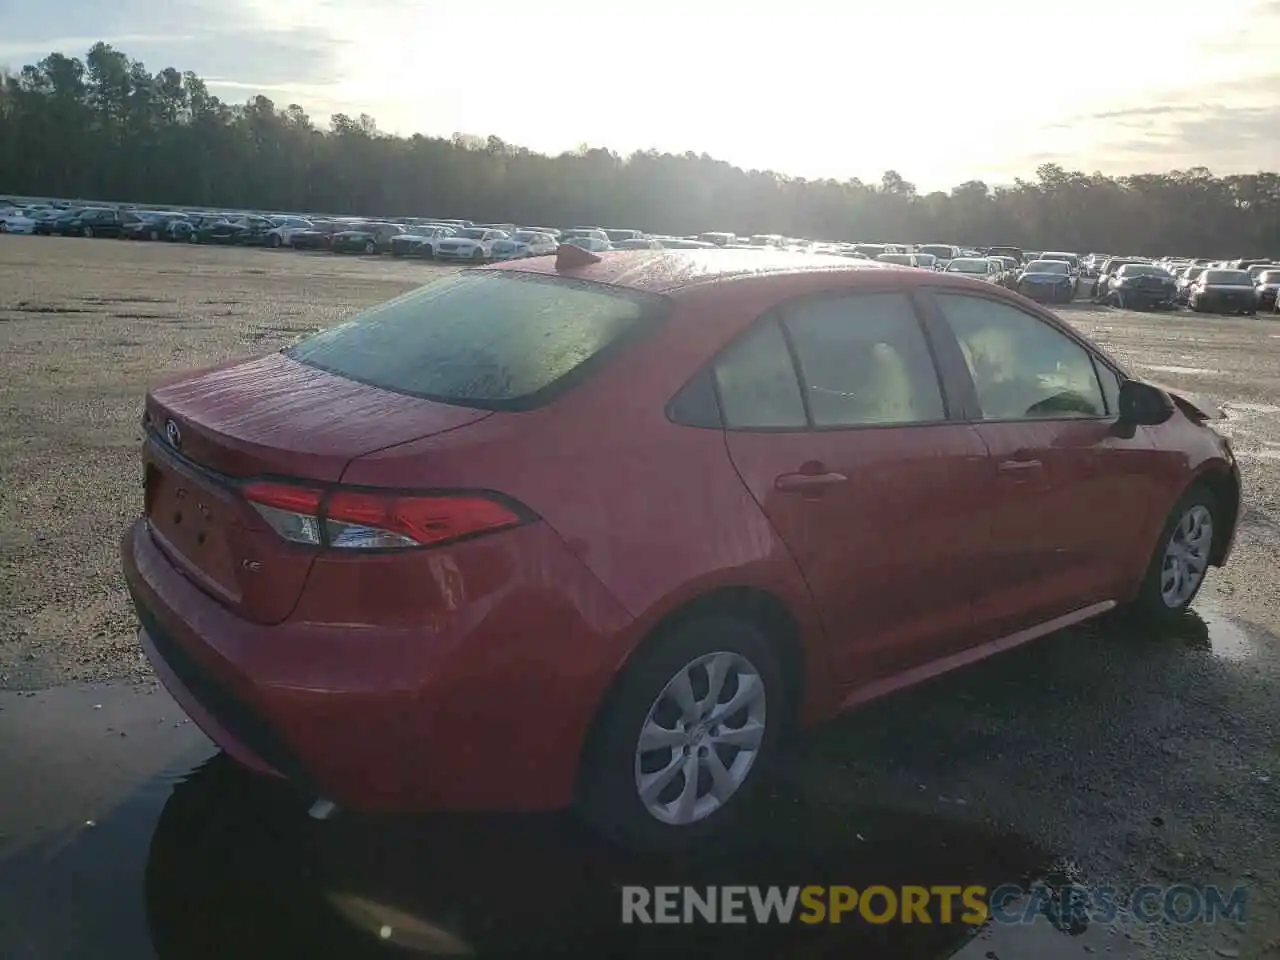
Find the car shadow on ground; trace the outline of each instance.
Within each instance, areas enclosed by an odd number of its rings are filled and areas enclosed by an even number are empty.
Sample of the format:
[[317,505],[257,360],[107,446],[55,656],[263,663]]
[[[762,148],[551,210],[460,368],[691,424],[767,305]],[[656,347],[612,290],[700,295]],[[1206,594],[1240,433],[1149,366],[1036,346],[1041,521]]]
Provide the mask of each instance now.
[[246,774],[219,755],[176,787],[156,826],[146,872],[147,911],[154,944],[161,958],[330,955],[381,956],[389,949],[424,955],[633,957],[661,954],[746,957],[876,956],[935,957],[948,953],[975,931],[961,924],[958,898],[952,923],[871,925],[852,913],[839,924],[623,925],[623,886],[756,886],[978,884],[1024,883],[1046,867],[1046,855],[1020,840],[942,818],[871,807],[830,806],[782,781],[757,807],[737,843],[686,859],[632,856],[604,844],[567,815],[364,818],[347,815],[322,824],[305,819],[290,796]]
[[[243,771],[220,753],[185,773],[156,775],[90,829],[0,854],[0,895],[24,912],[0,921],[0,954],[24,957],[100,955],[84,947],[114,942],[128,956],[145,956],[146,940],[162,960],[239,957],[532,956],[941,957],[967,946],[992,953],[956,913],[950,922],[873,924],[852,913],[841,923],[623,925],[623,887],[825,886],[1026,886],[1060,870],[1062,852],[1020,833],[1016,824],[1043,818],[1089,818],[1125,802],[1114,770],[1134,763],[1123,750],[1141,751],[1145,704],[1160,701],[1159,686],[1193,668],[1247,658],[1252,644],[1272,641],[1206,607],[1156,633],[1113,618],[1059,634],[866,707],[796,741],[732,844],[719,844],[686,858],[628,855],[601,841],[569,815],[378,817],[345,814],[324,823],[308,819],[292,791]],[[1091,773],[1095,745],[1112,750],[1111,772]],[[1036,807],[1031,817],[1006,816],[1009,804]]]

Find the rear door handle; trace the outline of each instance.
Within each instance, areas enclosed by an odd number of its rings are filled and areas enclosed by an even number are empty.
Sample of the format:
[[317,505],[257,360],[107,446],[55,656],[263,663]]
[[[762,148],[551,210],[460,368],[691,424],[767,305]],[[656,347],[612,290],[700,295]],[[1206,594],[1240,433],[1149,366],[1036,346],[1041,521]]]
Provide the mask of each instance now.
[[775,481],[775,489],[780,492],[794,493],[817,494],[829,487],[846,482],[848,478],[843,474],[836,472],[827,472],[818,474],[790,473],[778,476]]
[[1041,469],[1043,465],[1039,459],[1026,459],[1024,460],[1007,460],[999,463],[998,468],[999,472],[1009,472],[1013,473],[1029,471]]

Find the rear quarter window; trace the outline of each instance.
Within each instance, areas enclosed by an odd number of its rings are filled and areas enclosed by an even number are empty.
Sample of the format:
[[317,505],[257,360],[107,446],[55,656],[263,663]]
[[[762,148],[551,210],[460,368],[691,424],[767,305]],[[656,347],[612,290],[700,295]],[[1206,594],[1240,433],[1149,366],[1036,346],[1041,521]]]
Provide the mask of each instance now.
[[611,286],[498,271],[464,271],[358,314],[349,321],[288,348],[285,355],[306,364],[383,389],[449,403],[492,409],[527,409],[545,402],[582,379],[623,344],[642,334],[665,310],[664,299]]

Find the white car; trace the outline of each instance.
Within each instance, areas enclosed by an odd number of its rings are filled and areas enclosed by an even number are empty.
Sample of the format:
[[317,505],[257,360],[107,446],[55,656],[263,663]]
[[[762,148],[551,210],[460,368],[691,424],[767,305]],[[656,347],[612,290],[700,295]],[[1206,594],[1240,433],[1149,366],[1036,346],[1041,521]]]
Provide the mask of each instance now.
[[495,241],[492,246],[491,258],[497,260],[514,259],[555,254],[558,247],[557,239],[549,234],[531,231],[518,231],[505,238]]
[[305,218],[290,216],[273,216],[268,217],[274,225],[266,234],[266,242],[270,247],[291,246],[293,236],[298,233],[313,229],[313,223]]
[[480,227],[462,228],[452,237],[440,241],[436,244],[435,257],[440,260],[458,260],[479,263],[486,262],[493,258],[493,244],[507,238],[508,234],[504,231]]
[[576,236],[568,237],[562,242],[576,246],[593,253],[608,251],[614,249],[612,243],[607,240],[603,240],[595,236],[585,236],[580,235]]
[[29,234],[33,232],[36,220],[21,209],[14,208],[4,211],[0,211],[0,233]]

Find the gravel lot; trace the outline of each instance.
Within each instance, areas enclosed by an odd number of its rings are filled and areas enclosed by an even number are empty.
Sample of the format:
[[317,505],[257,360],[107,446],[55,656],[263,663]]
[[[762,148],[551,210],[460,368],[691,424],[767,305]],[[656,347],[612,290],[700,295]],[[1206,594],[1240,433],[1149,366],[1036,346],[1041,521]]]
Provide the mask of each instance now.
[[[1280,639],[1280,321],[1130,312],[1076,303],[1062,313],[1144,376],[1223,403],[1246,479],[1246,508],[1233,561],[1212,575],[1187,624],[1165,636],[1142,635],[1110,622],[1062,633],[862,710],[807,739],[784,777],[785,812],[761,831],[809,833],[822,821],[854,846],[878,850],[876,865],[921,847],[984,850],[998,841],[1044,852],[1071,876],[1088,883],[1243,884],[1250,888],[1249,924],[1132,930],[1125,941],[1148,955],[1170,957],[1280,957]],[[151,673],[136,648],[133,619],[117,569],[117,537],[139,509],[138,420],[144,386],[162,372],[269,350],[423,282],[447,268],[380,258],[64,239],[0,237],[0,567],[0,690],[32,690],[90,680],[147,680]]]
[[140,507],[139,457],[141,400],[148,383],[164,372],[270,351],[454,268],[382,258],[340,257],[331,254],[53,238],[0,236],[0,491],[0,607],[8,613],[0,623],[0,689],[41,687],[72,681],[151,676],[134,642],[134,620],[118,570],[118,537]]

